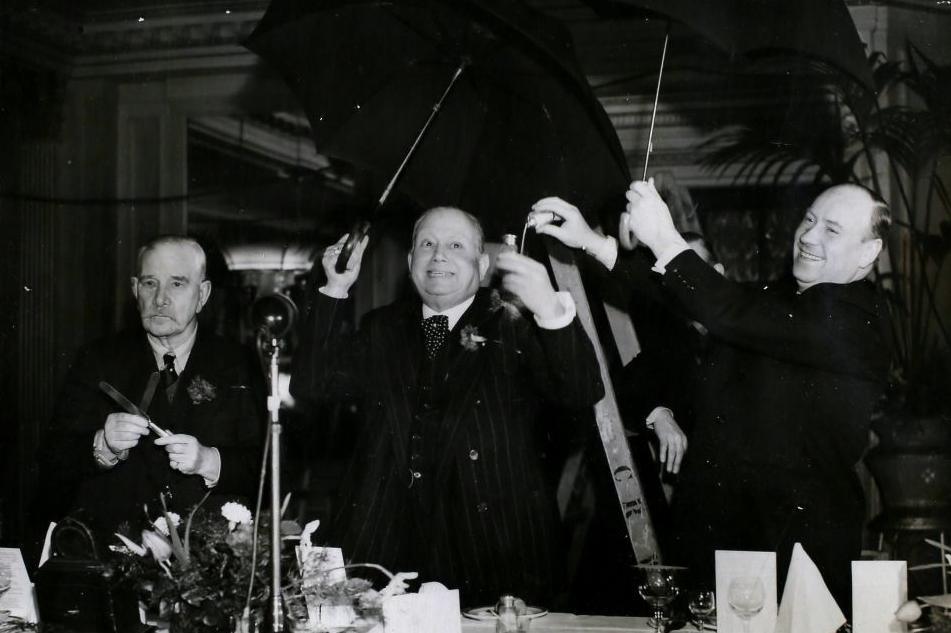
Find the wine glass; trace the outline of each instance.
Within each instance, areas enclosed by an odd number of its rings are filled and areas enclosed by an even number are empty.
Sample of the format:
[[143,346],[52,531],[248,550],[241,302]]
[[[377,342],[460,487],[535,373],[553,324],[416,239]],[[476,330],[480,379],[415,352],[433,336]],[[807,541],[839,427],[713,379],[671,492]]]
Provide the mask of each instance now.
[[700,590],[692,593],[688,603],[688,608],[692,616],[694,617],[698,632],[703,630],[703,626],[707,619],[715,611],[715,592],[707,590]]
[[668,620],[666,616],[666,607],[679,595],[679,589],[676,577],[678,571],[683,568],[655,565],[637,566],[643,576],[643,581],[638,586],[638,593],[653,609],[653,614],[647,623],[658,633],[665,631]]
[[750,620],[763,609],[765,602],[765,589],[762,579],[756,576],[738,576],[731,580],[728,590],[728,601],[731,608],[742,622],[744,633],[750,633]]

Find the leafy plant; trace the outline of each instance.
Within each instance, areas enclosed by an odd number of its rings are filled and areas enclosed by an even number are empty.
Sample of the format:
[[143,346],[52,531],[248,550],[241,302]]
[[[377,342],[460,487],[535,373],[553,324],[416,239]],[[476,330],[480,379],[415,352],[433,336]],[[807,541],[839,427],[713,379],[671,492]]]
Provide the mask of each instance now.
[[877,95],[825,67],[813,66],[813,81],[791,93],[788,108],[761,113],[719,130],[704,143],[704,164],[722,173],[737,168],[734,180],[745,184],[790,183],[830,185],[849,182],[866,185],[891,203],[894,226],[887,251],[888,265],[879,265],[877,280],[888,299],[894,359],[890,393],[892,405],[924,415],[951,408],[951,390],[947,381],[951,371],[949,326],[940,301],[942,290],[947,293],[946,264],[951,247],[951,199],[946,181],[951,153],[951,65],[938,65],[909,43],[904,62],[889,61],[880,53],[870,55]]
[[[142,530],[141,546],[123,535],[117,535],[125,546],[112,548],[120,554],[115,561],[117,582],[131,583],[149,611],[168,621],[170,632],[232,631],[248,605],[251,611],[264,612],[270,593],[268,544],[269,531],[267,521],[263,520],[257,525],[259,550],[252,556],[254,531],[249,512],[238,504],[224,504],[221,513],[198,512],[199,504],[189,516],[180,537],[177,516],[167,511],[153,522],[152,529]],[[234,509],[243,510],[235,521]]]

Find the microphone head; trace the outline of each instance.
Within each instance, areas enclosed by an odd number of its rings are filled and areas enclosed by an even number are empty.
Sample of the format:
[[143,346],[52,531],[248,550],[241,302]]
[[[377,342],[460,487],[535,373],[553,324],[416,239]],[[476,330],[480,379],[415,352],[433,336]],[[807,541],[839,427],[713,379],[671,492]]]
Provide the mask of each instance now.
[[281,293],[275,293],[258,297],[252,306],[251,317],[255,329],[265,332],[270,338],[282,338],[289,332],[296,322],[298,310],[293,301],[287,296]]

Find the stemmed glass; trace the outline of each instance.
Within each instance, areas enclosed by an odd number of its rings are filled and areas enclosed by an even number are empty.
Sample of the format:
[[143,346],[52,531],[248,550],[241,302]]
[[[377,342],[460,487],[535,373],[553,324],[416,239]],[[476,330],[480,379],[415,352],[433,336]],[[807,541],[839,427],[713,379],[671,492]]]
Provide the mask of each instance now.
[[715,592],[707,590],[702,590],[693,592],[688,603],[688,608],[692,616],[694,617],[698,632],[702,631],[707,618],[715,611]]
[[661,633],[666,630],[668,619],[666,615],[666,607],[679,595],[679,589],[676,579],[676,572],[682,568],[653,565],[645,565],[637,567],[643,575],[643,581],[638,586],[638,594],[653,607],[653,615],[648,621],[648,625],[654,628],[656,632]]
[[765,588],[761,578],[754,576],[740,576],[731,580],[728,590],[728,599],[729,605],[742,622],[744,633],[750,633],[750,620],[763,609],[765,602]]

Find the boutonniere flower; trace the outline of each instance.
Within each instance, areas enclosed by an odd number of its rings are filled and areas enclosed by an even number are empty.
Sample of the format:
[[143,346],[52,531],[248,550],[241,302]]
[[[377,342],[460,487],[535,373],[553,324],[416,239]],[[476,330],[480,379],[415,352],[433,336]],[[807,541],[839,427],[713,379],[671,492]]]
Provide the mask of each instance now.
[[187,388],[187,392],[193,404],[197,405],[206,402],[210,402],[215,399],[217,390],[214,385],[197,374],[191,381]]
[[475,351],[479,349],[479,347],[484,346],[487,340],[484,336],[480,335],[478,328],[474,325],[469,324],[463,327],[460,333],[460,341],[463,348],[468,351]]

